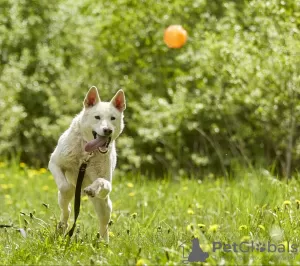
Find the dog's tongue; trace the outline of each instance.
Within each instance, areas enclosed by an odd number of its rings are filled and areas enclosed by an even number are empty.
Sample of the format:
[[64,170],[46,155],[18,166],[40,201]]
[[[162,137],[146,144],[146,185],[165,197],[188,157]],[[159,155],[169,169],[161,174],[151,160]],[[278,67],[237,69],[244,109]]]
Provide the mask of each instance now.
[[97,136],[97,138],[89,142],[85,145],[85,151],[87,152],[91,152],[100,147],[102,147],[106,144],[107,140],[107,137]]

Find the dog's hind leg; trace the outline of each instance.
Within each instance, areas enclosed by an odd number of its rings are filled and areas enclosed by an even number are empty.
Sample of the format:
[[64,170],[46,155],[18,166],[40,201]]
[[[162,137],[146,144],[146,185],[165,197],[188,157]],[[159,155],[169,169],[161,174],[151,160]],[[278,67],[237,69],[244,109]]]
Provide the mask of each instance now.
[[111,216],[112,208],[112,203],[108,195],[105,199],[101,199],[96,197],[92,198],[90,198],[93,204],[97,215],[99,220],[100,225],[99,232],[101,237],[107,242],[109,241],[108,224],[110,220]]

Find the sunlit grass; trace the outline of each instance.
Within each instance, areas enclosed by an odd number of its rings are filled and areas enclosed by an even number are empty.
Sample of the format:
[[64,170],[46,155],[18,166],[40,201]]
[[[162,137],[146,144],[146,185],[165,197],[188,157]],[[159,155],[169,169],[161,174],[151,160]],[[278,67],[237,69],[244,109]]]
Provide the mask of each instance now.
[[273,177],[266,171],[245,171],[234,175],[229,180],[207,178],[174,180],[166,178],[153,181],[141,176],[135,178],[119,175],[114,178],[112,195],[113,207],[112,222],[110,226],[110,242],[107,246],[97,238],[97,221],[96,216],[87,196],[82,196],[82,207],[75,236],[69,242],[55,230],[59,215],[59,209],[57,203],[57,191],[53,178],[46,169],[32,169],[23,163],[10,165],[1,161],[0,166],[0,195],[1,209],[0,224],[13,227],[0,228],[0,264],[84,264],[109,265],[182,264],[183,259],[181,243],[185,245],[185,257],[191,249],[191,239],[197,236],[203,250],[209,253],[208,264],[256,264],[288,264],[300,262],[299,253],[269,253],[253,252],[248,254],[218,251],[212,253],[212,242],[217,241],[228,243],[248,241],[262,242],[269,241],[286,246],[291,243],[300,246],[299,211],[300,202],[299,183],[295,178],[287,184]]

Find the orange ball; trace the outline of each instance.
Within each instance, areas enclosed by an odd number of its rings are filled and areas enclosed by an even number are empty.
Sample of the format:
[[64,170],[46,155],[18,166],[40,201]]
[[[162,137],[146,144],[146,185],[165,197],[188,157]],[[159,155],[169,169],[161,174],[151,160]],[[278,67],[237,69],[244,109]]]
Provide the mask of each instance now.
[[165,30],[164,35],[164,41],[166,45],[170,48],[179,48],[183,46],[186,43],[187,39],[187,33],[185,29],[180,25],[171,25]]

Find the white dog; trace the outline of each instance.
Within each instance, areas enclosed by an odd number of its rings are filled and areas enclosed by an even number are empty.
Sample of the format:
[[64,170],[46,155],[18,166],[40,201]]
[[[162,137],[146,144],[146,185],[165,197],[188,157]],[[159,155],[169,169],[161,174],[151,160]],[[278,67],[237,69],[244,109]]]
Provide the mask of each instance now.
[[54,177],[56,183],[58,187],[58,201],[61,211],[59,227],[66,229],[71,210],[70,203],[74,196],[79,167],[83,161],[89,159],[82,185],[83,190],[91,199],[100,222],[100,235],[107,241],[109,240],[108,231],[108,224],[110,219],[112,208],[112,204],[109,195],[112,189],[112,177],[116,164],[116,158],[115,141],[122,131],[124,127],[123,118],[123,112],[126,107],[124,91],[119,90],[110,102],[101,102],[98,92],[97,87],[91,87],[86,96],[83,103],[83,110],[73,120],[70,126],[61,136],[58,141],[58,144],[51,156],[49,163],[49,168]]

